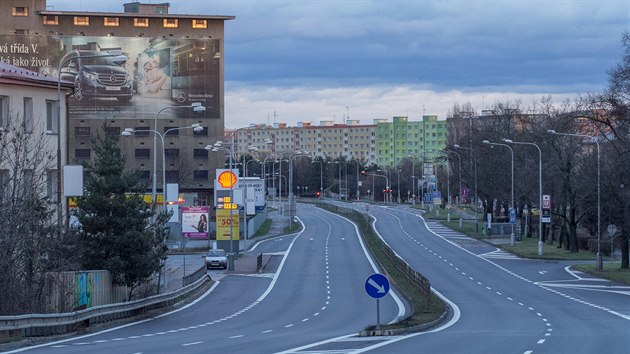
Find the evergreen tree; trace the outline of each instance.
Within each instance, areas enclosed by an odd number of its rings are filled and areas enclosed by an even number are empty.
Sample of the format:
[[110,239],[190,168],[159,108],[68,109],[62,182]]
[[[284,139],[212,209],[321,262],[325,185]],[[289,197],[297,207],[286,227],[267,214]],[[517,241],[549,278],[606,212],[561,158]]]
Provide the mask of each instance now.
[[92,163],[85,164],[90,176],[86,178],[85,195],[77,199],[77,217],[79,222],[78,231],[84,247],[83,263],[84,269],[105,269],[112,272],[114,284],[129,286],[129,300],[135,288],[160,270],[166,253],[164,226],[169,217],[164,212],[156,216],[155,207],[144,202],[142,194],[145,189],[137,172],[128,172],[124,170],[125,160],[118,145],[118,136],[106,133],[104,139],[99,135],[92,143],[96,158]]

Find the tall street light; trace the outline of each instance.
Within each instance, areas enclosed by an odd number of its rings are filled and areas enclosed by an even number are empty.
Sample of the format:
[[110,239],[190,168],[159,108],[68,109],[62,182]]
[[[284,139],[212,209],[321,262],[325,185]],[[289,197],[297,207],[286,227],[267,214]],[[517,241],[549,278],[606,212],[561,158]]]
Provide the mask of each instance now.
[[[164,138],[170,131],[175,131],[188,129],[192,129],[196,132],[202,131],[204,128],[200,124],[196,123],[187,127],[183,127],[171,128],[165,131],[163,134],[156,130],[150,129],[139,129],[127,128],[120,134],[123,136],[130,136],[136,132],[153,132],[155,135],[160,137],[162,149],[162,162],[163,166],[162,173],[162,180],[163,184],[162,188],[163,194],[163,206],[166,206],[167,191],[166,186],[166,169],[165,146]],[[156,171],[154,171],[154,176],[156,176]]]
[[475,200],[474,204],[475,220],[475,224],[476,232],[478,227],[477,223],[478,219],[477,213],[478,205],[477,184],[477,161],[476,157],[475,152],[472,148],[467,147],[463,147],[455,143],[454,147],[460,149],[470,150],[471,151],[471,155],[474,161],[474,180]]
[[[598,225],[597,230],[597,248],[596,261],[598,270],[603,270],[603,264],[602,257],[600,252],[601,232],[601,204],[600,197],[601,199],[600,188],[600,146],[597,138],[593,136],[582,134],[565,133],[557,132],[554,130],[548,130],[547,132],[551,134],[558,135],[570,136],[574,137],[587,138],[596,143],[597,153],[597,221]],[[612,247],[611,252],[612,254]]]
[[526,142],[517,142],[510,139],[502,139],[505,143],[512,144],[529,145],[533,146],[537,148],[539,153],[539,231],[538,252],[539,257],[543,254],[542,231],[542,152],[539,146],[534,143]]
[[[185,108],[193,108],[194,112],[200,112],[205,111],[205,107],[199,102],[195,102],[190,105],[184,106],[176,106],[178,105],[164,107],[157,112],[155,116],[154,123],[154,132],[157,133],[158,130],[157,125],[159,116],[163,111],[172,109]],[[156,202],[157,188],[157,135],[158,134],[154,134],[153,155],[153,171],[154,169],[152,188],[152,201],[155,205]],[[164,196],[166,195],[166,191],[164,190]]]
[[320,197],[322,197],[323,191],[323,165],[322,161],[318,160],[313,160],[312,163],[319,163],[320,167]]
[[[485,140],[481,141],[485,144],[488,144],[492,146],[501,146],[506,147],[510,149],[511,155],[511,200],[510,209],[515,207],[514,202],[514,153],[512,147],[506,144],[496,143],[489,142],[488,140]],[[512,224],[511,238],[510,239],[511,246],[515,246],[515,239],[514,224]]]
[[[57,172],[57,216],[58,236],[61,236],[62,220],[62,177],[61,134],[61,68],[67,63],[72,60],[77,60],[79,56],[79,50],[73,50],[61,57],[57,70],[57,98],[56,102],[57,122]],[[109,50],[100,55],[93,55],[81,56],[80,59],[103,58],[107,57],[114,58],[114,61],[124,62],[128,60],[128,56],[122,55],[122,50]]]
[[461,202],[462,188],[461,183],[462,185],[461,172],[461,154],[458,152],[454,150],[450,150],[458,156],[459,170],[459,185],[458,200],[458,204],[461,209]]
[[356,197],[358,201],[360,199],[359,184],[359,160],[352,159],[348,161],[351,162],[355,162],[356,164],[356,185],[357,183],[356,190]]

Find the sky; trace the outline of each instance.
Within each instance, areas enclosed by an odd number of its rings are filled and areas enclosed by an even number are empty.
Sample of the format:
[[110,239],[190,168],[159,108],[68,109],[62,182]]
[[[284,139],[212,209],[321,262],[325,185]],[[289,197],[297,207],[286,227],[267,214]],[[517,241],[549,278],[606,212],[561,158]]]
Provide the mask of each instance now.
[[[590,92],[599,92],[607,87],[608,73],[622,58],[621,35],[630,29],[630,0],[295,0],[143,0],[144,3],[170,2],[170,13],[236,16],[235,20],[225,22],[225,128],[239,128],[251,124],[285,122],[292,126],[301,121],[317,125],[322,121],[344,122],[347,118],[371,125],[374,119],[408,116],[411,121],[420,120],[423,115],[435,115],[444,120],[454,105],[470,103],[477,113],[498,103],[519,103],[524,106],[549,95],[557,103]],[[48,0],[48,5],[57,10],[122,12],[125,1]]]

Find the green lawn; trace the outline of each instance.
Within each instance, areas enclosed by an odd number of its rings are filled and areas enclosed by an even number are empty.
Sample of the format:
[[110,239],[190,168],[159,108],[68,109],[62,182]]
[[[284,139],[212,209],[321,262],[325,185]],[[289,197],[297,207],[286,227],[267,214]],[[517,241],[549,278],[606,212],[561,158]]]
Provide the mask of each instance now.
[[620,262],[608,262],[604,264],[603,270],[598,270],[595,263],[591,264],[586,264],[574,265],[572,268],[592,274],[602,278],[620,282],[627,284],[630,284],[630,269],[620,269]]

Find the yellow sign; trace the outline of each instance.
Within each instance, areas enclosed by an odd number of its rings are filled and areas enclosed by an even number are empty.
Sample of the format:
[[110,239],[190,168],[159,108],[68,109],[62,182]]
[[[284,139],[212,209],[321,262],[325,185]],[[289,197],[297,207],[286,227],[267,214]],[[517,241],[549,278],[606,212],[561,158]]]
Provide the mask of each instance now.
[[231,210],[217,208],[216,213],[216,240],[239,240],[239,214],[231,212]]
[[229,189],[234,187],[238,180],[237,176],[234,172],[227,170],[229,171],[224,171],[220,173],[217,177],[217,180],[220,186],[225,189]]

